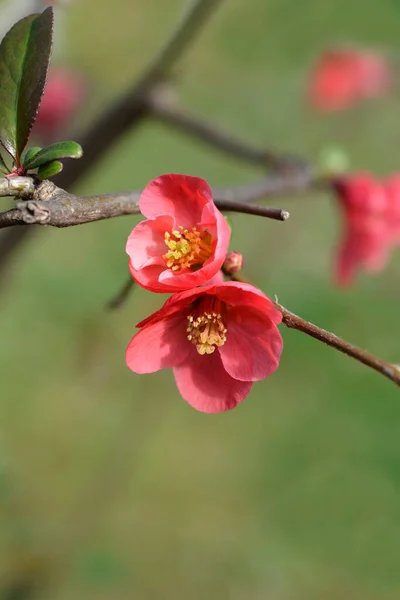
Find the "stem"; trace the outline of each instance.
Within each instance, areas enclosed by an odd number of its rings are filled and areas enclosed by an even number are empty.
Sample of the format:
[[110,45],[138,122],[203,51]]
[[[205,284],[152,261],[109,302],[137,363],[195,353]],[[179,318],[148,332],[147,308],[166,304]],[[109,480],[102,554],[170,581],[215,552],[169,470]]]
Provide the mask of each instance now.
[[176,128],[186,134],[191,135],[214,148],[218,149],[235,157],[254,165],[259,165],[265,168],[268,166],[276,166],[280,159],[273,153],[249,144],[233,136],[217,126],[200,119],[181,108],[174,107],[169,100],[166,100],[162,90],[156,90],[149,96],[148,105],[152,116],[161,122]]
[[288,328],[300,331],[353,358],[378,372],[393,381],[400,386],[400,366],[383,360],[360,348],[351,343],[344,340],[334,334],[311,323],[291,312],[276,302],[275,304],[282,314],[282,321]]
[[129,278],[117,294],[111,299],[107,305],[107,309],[114,310],[120,308],[127,300],[135,284],[134,278],[130,277]]
[[[360,348],[353,344],[342,339],[336,335],[311,323],[288,310],[277,302],[273,302],[282,315],[282,321],[288,328],[297,330],[324,343],[329,346],[373,369],[400,386],[400,366],[383,360]],[[250,283],[242,274],[238,273],[234,275],[226,274],[233,280],[245,283]]]

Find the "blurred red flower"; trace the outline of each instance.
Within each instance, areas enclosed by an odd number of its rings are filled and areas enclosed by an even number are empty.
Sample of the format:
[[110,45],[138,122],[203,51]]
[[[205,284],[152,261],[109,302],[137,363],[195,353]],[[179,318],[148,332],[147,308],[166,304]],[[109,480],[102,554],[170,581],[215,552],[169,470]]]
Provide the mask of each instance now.
[[226,282],[221,284],[201,287],[172,295],[161,309],[139,324],[140,331],[133,337],[126,351],[127,366],[136,373],[152,373],[164,368],[173,368],[176,383],[183,398],[198,411],[216,413],[232,409],[248,395],[254,381],[262,380],[272,374],[278,367],[283,344],[277,325],[281,322],[282,316],[271,300],[251,285],[235,282]]
[[400,175],[394,175],[387,179],[382,181],[377,180],[367,173],[358,173],[344,178],[335,182],[335,187],[344,219],[344,235],[339,247],[335,267],[335,279],[341,285],[346,285],[352,282],[358,269],[364,268],[369,271],[379,271],[385,266],[392,248],[400,242]]
[[58,67],[50,70],[34,127],[33,133],[37,138],[45,143],[53,141],[69,124],[82,104],[86,94],[86,86],[83,78],[72,70],[64,67]]
[[309,95],[312,106],[320,111],[332,112],[346,109],[365,99],[384,96],[388,93],[393,84],[394,74],[389,61],[382,55],[369,51],[359,51],[339,48],[326,51],[319,59],[311,74],[309,85]]
[[149,183],[141,194],[139,204],[140,212],[149,219],[138,224],[129,235],[126,251],[130,258],[129,263],[130,272],[137,283],[150,291],[167,293],[181,291],[207,283],[217,274],[224,261],[230,241],[230,229],[225,219],[213,202],[211,189],[206,181],[197,177],[175,174],[161,175]]

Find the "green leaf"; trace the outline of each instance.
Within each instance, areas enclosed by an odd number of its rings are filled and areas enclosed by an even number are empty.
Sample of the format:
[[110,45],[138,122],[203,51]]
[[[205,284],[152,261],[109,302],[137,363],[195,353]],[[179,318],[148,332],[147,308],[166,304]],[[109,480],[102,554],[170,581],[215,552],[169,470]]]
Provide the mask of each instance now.
[[50,6],[43,13],[30,15],[16,23],[3,39],[0,46],[0,142],[13,158],[19,163],[21,153],[26,144],[37,113],[44,88],[49,64],[52,43],[53,21],[53,10]]
[[54,160],[64,158],[79,158],[83,155],[82,147],[77,143],[73,141],[68,141],[66,142],[60,142],[44,148],[42,149],[30,160],[25,162],[24,166],[29,169],[36,168],[41,165]]
[[37,175],[41,180],[48,179],[56,175],[61,172],[63,168],[63,164],[59,161],[53,161],[43,165],[39,167]]
[[25,167],[28,162],[34,158],[41,149],[41,147],[32,147],[32,148],[24,150],[24,151],[21,156],[22,167],[23,166]]

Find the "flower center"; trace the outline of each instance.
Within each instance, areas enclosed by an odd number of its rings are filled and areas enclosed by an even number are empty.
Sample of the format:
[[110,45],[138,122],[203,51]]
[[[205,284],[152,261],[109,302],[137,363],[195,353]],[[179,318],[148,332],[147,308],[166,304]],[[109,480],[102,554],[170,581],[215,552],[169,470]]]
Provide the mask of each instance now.
[[201,232],[195,227],[189,230],[179,226],[178,229],[171,232],[165,232],[164,240],[166,245],[169,249],[162,257],[166,262],[167,267],[174,271],[179,271],[186,268],[196,270],[201,267],[206,260],[212,255],[212,238],[210,233],[206,230]]
[[227,330],[222,320],[220,312],[214,311],[205,311],[198,316],[188,315],[187,339],[193,343],[196,347],[197,351],[200,355],[211,354],[215,351],[215,348],[223,346],[226,341],[226,336]]

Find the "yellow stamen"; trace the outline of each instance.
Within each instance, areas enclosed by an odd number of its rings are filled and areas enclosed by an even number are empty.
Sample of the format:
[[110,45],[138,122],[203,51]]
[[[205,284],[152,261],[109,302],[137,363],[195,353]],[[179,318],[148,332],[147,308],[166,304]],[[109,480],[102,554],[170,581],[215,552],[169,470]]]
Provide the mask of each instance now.
[[178,229],[171,232],[166,232],[164,237],[165,243],[169,250],[163,257],[166,263],[167,267],[176,272],[186,268],[194,270],[200,268],[203,264],[212,254],[212,237],[208,231],[198,231],[196,227],[189,230],[179,226]]
[[223,346],[226,341],[226,336],[227,330],[225,327],[220,314],[215,312],[204,312],[202,315],[195,318],[192,315],[188,316],[187,339],[193,343],[196,347],[197,351],[200,355],[211,354],[215,351],[215,348]]

